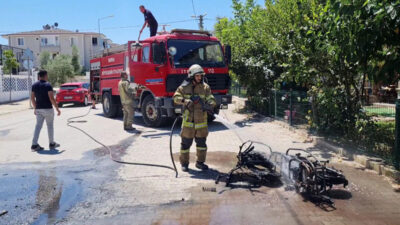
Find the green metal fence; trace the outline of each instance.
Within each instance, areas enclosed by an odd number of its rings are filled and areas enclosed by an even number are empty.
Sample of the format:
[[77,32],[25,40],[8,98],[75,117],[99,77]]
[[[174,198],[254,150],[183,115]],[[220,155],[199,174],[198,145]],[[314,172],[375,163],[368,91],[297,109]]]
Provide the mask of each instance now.
[[235,95],[241,97],[247,97],[249,101],[251,109],[261,114],[283,120],[287,122],[292,125],[307,124],[308,122],[308,116],[311,111],[311,104],[308,97],[306,92],[293,91],[277,90],[273,90],[269,91],[267,95],[261,96],[246,96],[248,91],[237,83],[233,83],[230,90],[230,94]]
[[396,109],[395,108],[395,104],[377,103],[373,103],[375,104],[367,105],[363,106],[363,109],[367,114],[368,115],[376,117],[386,117],[395,118]]
[[230,94],[240,97],[247,97],[247,90],[246,88],[242,86],[238,83],[233,82],[229,91]]
[[293,91],[275,90],[271,90],[269,93],[269,115],[275,118],[282,119],[286,121],[291,125],[308,124],[308,116],[311,111],[311,104],[308,97],[306,92]]

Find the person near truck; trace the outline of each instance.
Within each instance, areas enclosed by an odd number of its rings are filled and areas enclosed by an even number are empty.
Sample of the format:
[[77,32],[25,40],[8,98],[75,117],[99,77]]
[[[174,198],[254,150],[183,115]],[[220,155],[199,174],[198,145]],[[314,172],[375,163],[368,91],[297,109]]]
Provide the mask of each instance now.
[[132,127],[134,115],[134,101],[136,90],[130,87],[130,82],[129,82],[127,73],[123,70],[121,73],[121,79],[118,84],[118,88],[123,109],[123,122],[124,130],[129,131],[134,131],[137,130],[133,127]]
[[144,15],[145,22],[144,23],[140,31],[140,35],[146,26],[148,26],[150,29],[150,37],[155,36],[157,32],[158,27],[158,23],[154,16],[153,15],[150,10],[146,9],[145,8],[142,4],[139,8],[140,10]]
[[174,94],[173,99],[175,104],[184,106],[182,118],[181,143],[180,155],[179,159],[182,167],[182,171],[188,172],[189,160],[189,150],[195,138],[197,154],[196,168],[203,170],[207,170],[208,166],[205,164],[207,151],[206,139],[208,135],[208,126],[207,122],[208,112],[213,111],[216,104],[214,97],[208,84],[204,83],[204,76],[205,74],[203,69],[200,65],[194,64],[188,69],[188,79],[183,82],[178,88]]
[[45,149],[39,145],[38,141],[41,129],[45,119],[47,126],[49,142],[49,149],[55,149],[61,145],[54,141],[54,114],[53,105],[56,110],[59,117],[61,113],[55,100],[52,86],[48,81],[48,75],[46,70],[42,70],[38,72],[39,80],[32,85],[31,100],[34,111],[34,115],[36,116],[36,124],[33,137],[31,149],[33,151],[40,151]]

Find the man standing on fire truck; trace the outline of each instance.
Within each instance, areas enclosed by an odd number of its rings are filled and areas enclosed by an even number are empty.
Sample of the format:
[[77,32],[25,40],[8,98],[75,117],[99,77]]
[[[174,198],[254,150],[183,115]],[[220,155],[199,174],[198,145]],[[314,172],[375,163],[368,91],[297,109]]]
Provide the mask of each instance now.
[[207,115],[212,112],[216,104],[214,97],[208,84],[204,83],[204,76],[205,74],[203,69],[200,65],[194,64],[189,68],[188,75],[188,79],[181,84],[176,91],[173,98],[175,104],[184,106],[184,110],[182,118],[181,144],[180,157],[180,162],[182,167],[182,171],[188,172],[189,158],[189,152],[194,138],[196,143],[197,157],[196,167],[202,170],[206,170],[209,168],[205,163],[207,150],[206,139],[208,134]]
[[139,8],[140,10],[144,15],[145,21],[140,31],[140,35],[141,34],[143,30],[146,26],[147,25],[150,29],[150,37],[155,36],[157,32],[158,27],[158,23],[153,15],[150,10],[146,9],[145,8],[142,4]]
[[118,84],[118,88],[120,95],[121,103],[123,107],[123,118],[124,130],[129,131],[135,131],[136,129],[132,127],[134,114],[134,107],[133,102],[134,104],[135,92],[137,91],[130,87],[130,83],[128,80],[127,72],[123,71],[121,73],[121,79]]

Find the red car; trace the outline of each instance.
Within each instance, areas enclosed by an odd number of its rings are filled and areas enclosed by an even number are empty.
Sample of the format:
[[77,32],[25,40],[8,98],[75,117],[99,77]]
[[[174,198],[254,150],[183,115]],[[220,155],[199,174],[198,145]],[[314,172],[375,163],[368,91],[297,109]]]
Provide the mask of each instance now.
[[72,103],[76,104],[80,104],[86,106],[89,104],[90,95],[89,94],[89,84],[87,83],[80,82],[76,82],[74,83],[66,83],[61,85],[59,90],[56,95],[56,101],[59,107],[62,107],[63,104]]

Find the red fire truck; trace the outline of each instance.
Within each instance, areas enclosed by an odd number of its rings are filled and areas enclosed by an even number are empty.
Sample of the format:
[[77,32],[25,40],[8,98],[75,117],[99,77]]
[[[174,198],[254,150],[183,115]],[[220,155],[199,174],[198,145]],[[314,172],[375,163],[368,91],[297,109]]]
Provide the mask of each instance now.
[[216,113],[222,108],[227,108],[227,104],[231,103],[231,96],[228,92],[231,83],[228,71],[231,55],[230,46],[222,47],[218,39],[205,31],[175,29],[170,32],[148,38],[139,42],[131,41],[117,49],[107,49],[100,57],[96,57],[91,60],[90,83],[90,90],[102,101],[104,116],[109,117],[116,117],[121,109],[118,87],[121,71],[127,71],[132,86],[139,86],[135,108],[141,111],[145,124],[154,127],[162,125],[169,118],[175,118],[180,109],[173,105],[172,96],[187,76],[188,68],[195,63],[201,65],[205,71],[205,80],[210,86],[217,102]]

